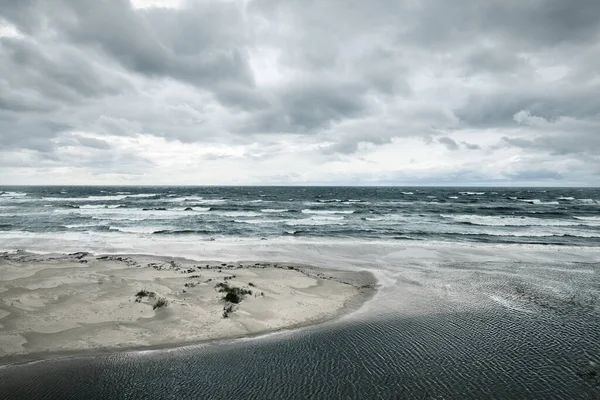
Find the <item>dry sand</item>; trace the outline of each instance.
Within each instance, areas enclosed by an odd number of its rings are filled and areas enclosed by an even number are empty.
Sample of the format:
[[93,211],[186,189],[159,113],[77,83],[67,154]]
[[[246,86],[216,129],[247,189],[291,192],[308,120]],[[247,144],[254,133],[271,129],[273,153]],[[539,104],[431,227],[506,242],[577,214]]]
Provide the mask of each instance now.
[[[328,320],[357,308],[374,293],[375,279],[370,273],[327,270],[307,266],[284,263],[246,262],[224,263],[140,255],[98,256],[86,253],[39,255],[22,252],[0,253],[0,362],[8,362],[26,356],[89,350],[109,350],[177,345],[215,339],[237,337],[305,325]],[[224,318],[224,308],[232,304],[222,300],[225,294],[214,287],[220,282],[252,291]],[[167,300],[167,307],[153,308],[159,298]],[[153,292],[152,296],[135,297],[140,290]]]

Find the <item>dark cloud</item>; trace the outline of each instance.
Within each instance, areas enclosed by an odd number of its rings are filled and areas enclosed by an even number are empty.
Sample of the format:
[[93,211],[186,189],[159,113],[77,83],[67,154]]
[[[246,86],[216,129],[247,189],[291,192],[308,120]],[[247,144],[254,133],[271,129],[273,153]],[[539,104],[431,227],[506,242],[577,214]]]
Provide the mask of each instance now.
[[93,148],[95,149],[106,150],[110,149],[112,146],[107,142],[106,141],[94,138],[84,137],[78,137],[77,142],[83,146]]
[[452,139],[448,137],[442,137],[437,140],[440,144],[444,145],[447,149],[451,151],[455,151],[459,149],[459,146],[457,142]]
[[466,148],[469,150],[481,150],[481,146],[477,145],[478,144],[473,144],[466,142],[462,142],[461,144]]

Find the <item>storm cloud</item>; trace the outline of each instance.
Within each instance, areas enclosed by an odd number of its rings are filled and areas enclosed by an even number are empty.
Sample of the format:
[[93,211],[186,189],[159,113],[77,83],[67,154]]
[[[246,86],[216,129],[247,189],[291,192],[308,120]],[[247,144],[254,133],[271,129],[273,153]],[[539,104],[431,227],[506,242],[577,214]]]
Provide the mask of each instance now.
[[600,185],[600,2],[593,0],[492,0],[488,1],[338,0],[312,1],[289,0],[0,0],[0,184],[70,183],[209,184],[381,184]]

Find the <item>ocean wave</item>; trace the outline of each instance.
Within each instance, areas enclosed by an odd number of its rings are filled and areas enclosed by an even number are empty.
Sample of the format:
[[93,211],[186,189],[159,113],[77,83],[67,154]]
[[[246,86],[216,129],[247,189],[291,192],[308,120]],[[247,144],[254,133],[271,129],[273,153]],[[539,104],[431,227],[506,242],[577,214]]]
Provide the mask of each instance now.
[[70,229],[89,228],[93,228],[102,226],[106,226],[105,225],[90,223],[83,223],[81,224],[70,224],[64,225],[65,228]]
[[554,232],[548,232],[514,231],[510,232],[496,231],[484,231],[462,232],[453,231],[437,232],[420,231],[418,232],[407,232],[410,233],[416,233],[429,235],[436,234],[468,236],[482,236],[499,237],[538,238],[561,237],[565,238],[569,237],[580,238],[600,238],[600,232],[574,231],[570,231],[562,233]]
[[283,213],[288,212],[291,210],[287,209],[261,209],[260,211],[264,213]]
[[559,205],[561,204],[557,201],[552,201],[544,202],[539,199],[518,199],[519,201],[535,205]]
[[587,217],[580,216],[576,217],[573,217],[585,225],[590,226],[596,227],[600,227],[600,216],[589,216]]
[[318,199],[317,202],[322,203],[335,203],[342,202],[342,200],[340,199]]
[[289,220],[285,222],[285,225],[292,226],[309,226],[330,225],[337,225],[341,226],[346,225],[345,223],[340,221],[341,220],[321,219],[307,218],[305,219]]
[[0,192],[0,198],[6,198],[10,199],[15,198],[22,198],[27,196],[28,194],[24,192],[17,192],[9,191],[7,192]]
[[470,192],[466,191],[468,192],[459,192],[460,195],[474,196],[477,195],[485,195],[486,192]]
[[485,226],[496,226],[500,227],[523,226],[582,226],[587,225],[580,221],[547,219],[527,217],[516,217],[494,216],[461,215],[454,215],[440,214],[441,217],[462,223],[467,223],[472,225]]
[[[210,207],[198,207],[194,205],[190,205],[183,209],[183,211],[189,211],[204,212],[208,212],[212,210],[214,208]],[[182,210],[180,209],[175,209],[178,210]]]
[[305,214],[352,214],[356,211],[352,210],[321,210],[307,209],[303,209],[301,212]]
[[244,220],[240,220],[234,219],[234,221],[232,222],[238,223],[251,224],[255,225],[272,224],[282,223],[288,220],[274,220],[260,219]]
[[132,221],[153,220],[166,220],[187,217],[204,213],[200,211],[196,212],[185,211],[181,209],[169,209],[161,210],[121,208],[84,208],[62,209],[53,209],[53,214],[61,214],[73,216],[79,216],[102,220],[128,220]]
[[572,201],[576,199],[573,197],[564,197],[562,196],[557,198],[559,200]]
[[156,197],[160,197],[160,195],[155,193],[143,193],[141,194],[129,194],[125,197],[128,198],[147,198]]
[[91,205],[87,204],[85,205],[77,206],[78,208],[83,209],[93,209],[112,208],[118,208],[122,206],[118,205],[114,205],[100,204],[95,204]]
[[257,217],[261,215],[261,214],[256,212],[250,211],[216,211],[211,213],[213,215],[223,216],[226,217]]
[[42,200],[49,201],[75,202],[96,201],[117,201],[125,199],[128,195],[107,195],[105,196],[98,196],[76,197],[42,197]]
[[401,192],[402,194],[407,195],[412,195],[415,193],[411,192]]
[[159,235],[181,235],[202,234],[209,234],[213,233],[213,232],[205,230],[201,230],[185,229],[178,230],[162,229],[164,230],[159,230],[152,232],[152,234]]
[[[110,226],[110,230],[115,230],[123,233],[144,234],[152,234],[156,232],[156,231],[160,231],[169,230],[164,227],[158,226]],[[174,227],[169,229],[175,229]]]

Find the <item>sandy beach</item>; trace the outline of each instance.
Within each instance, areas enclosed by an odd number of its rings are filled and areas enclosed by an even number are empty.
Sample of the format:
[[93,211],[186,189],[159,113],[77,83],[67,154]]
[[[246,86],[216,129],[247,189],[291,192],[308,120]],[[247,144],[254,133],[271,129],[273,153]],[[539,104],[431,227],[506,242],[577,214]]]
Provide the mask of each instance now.
[[370,273],[325,270],[309,266],[285,263],[195,261],[184,259],[138,255],[115,255],[105,256],[83,253],[40,255],[22,252],[0,253],[0,360],[8,361],[30,355],[89,350],[110,350],[151,346],[177,345],[215,339],[238,337],[306,325],[331,319],[357,308],[374,293],[375,279]]

